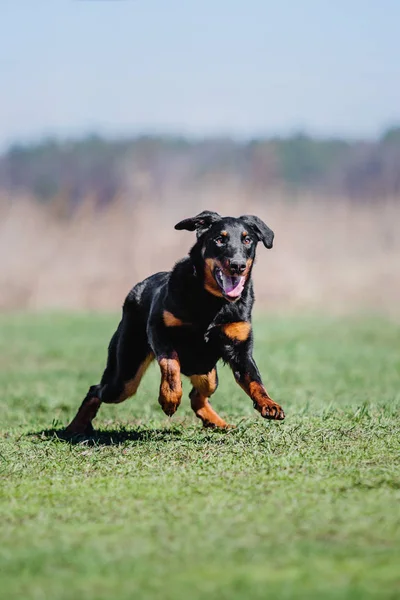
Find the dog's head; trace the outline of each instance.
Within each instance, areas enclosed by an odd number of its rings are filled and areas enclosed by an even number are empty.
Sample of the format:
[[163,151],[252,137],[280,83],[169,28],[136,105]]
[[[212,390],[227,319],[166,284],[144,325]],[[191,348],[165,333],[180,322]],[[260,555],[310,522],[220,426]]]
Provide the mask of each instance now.
[[184,219],[175,225],[175,229],[182,230],[196,231],[197,242],[192,252],[201,258],[204,263],[204,288],[215,296],[223,297],[229,301],[236,301],[241,295],[250,276],[258,242],[262,241],[266,248],[272,248],[274,236],[273,231],[258,217],[251,215],[244,215],[238,218],[221,216],[217,213],[209,211],[204,211],[195,217]]

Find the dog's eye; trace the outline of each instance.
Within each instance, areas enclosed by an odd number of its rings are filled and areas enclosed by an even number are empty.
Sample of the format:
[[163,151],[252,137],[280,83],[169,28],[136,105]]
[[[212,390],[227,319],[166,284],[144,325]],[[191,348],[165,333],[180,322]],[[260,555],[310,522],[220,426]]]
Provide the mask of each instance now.
[[220,236],[215,239],[215,242],[217,246],[222,246],[224,244],[225,240],[223,236]]
[[243,243],[247,246],[249,246],[252,242],[251,238],[247,236],[243,239]]

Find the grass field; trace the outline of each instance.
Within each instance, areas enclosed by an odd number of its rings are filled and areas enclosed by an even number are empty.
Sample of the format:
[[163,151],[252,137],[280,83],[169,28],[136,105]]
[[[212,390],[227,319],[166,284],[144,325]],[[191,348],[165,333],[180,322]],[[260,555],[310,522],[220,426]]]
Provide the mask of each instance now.
[[56,435],[73,415],[89,385],[97,382],[105,360],[105,349],[118,316],[1,316],[0,334],[1,431],[0,436],[1,495],[0,598],[47,599],[190,599],[400,598],[400,472],[399,468],[400,326],[377,318],[349,319],[277,317],[256,320],[256,357],[271,395],[284,406],[287,416],[284,423],[265,422],[257,415],[226,367],[220,368],[220,387],[212,402],[222,416],[238,426],[227,433],[203,431],[191,412],[187,396],[173,420],[165,417],[157,403],[158,374],[156,366],[150,368],[136,397],[119,406],[102,407],[95,425],[102,431],[93,439],[71,444]]

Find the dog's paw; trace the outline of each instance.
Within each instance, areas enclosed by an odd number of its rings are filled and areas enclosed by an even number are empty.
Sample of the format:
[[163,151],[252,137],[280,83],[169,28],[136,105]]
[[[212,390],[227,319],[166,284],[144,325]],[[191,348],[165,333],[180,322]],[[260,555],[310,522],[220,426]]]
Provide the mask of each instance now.
[[159,400],[159,404],[160,404],[163,411],[167,416],[172,417],[177,410],[180,404],[180,401],[174,400],[167,400],[164,398],[160,398]]
[[227,430],[235,428],[235,426],[227,423],[221,419],[219,421],[215,422],[216,421],[203,420],[203,427],[205,428],[217,430]]
[[261,406],[254,402],[254,408],[259,411],[262,417],[266,419],[277,420],[282,420],[285,418],[285,414],[283,410],[277,403],[271,401],[266,403]]
[[94,435],[95,431],[91,423],[86,424],[82,423],[73,423],[73,422],[65,428],[64,432],[69,436],[74,436],[78,435],[85,436],[89,436]]

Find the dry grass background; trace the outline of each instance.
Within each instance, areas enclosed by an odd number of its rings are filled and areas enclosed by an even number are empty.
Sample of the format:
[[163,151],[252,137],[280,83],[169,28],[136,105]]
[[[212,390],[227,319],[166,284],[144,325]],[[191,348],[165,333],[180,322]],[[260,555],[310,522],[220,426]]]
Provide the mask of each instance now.
[[344,198],[325,199],[311,196],[290,198],[279,195],[257,197],[237,187],[227,185],[202,189],[189,193],[167,193],[155,202],[144,194],[141,200],[132,205],[126,197],[117,198],[109,207],[100,211],[88,200],[70,218],[60,217],[57,211],[41,206],[27,198],[11,202],[9,198],[0,198],[0,310],[35,310],[47,309],[90,310],[114,310],[120,307],[127,292],[134,283],[158,270],[169,270],[175,261],[184,256],[194,241],[193,233],[174,231],[176,221],[207,208],[226,214],[237,215],[251,213],[261,216],[276,233],[274,249],[270,252],[259,246],[255,277],[258,308],[283,311],[353,312],[361,311],[400,315],[400,203],[394,199],[364,205],[352,203]]

